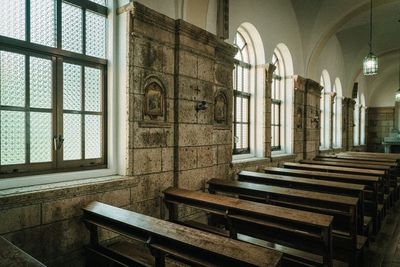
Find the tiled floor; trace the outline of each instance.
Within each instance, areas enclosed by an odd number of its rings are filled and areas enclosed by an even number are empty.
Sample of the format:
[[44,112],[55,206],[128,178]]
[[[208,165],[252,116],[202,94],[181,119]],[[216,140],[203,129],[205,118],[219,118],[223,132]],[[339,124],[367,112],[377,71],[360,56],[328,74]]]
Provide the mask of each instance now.
[[400,205],[399,200],[397,204],[393,209],[389,211],[383,223],[383,225],[380,231],[375,238],[375,240],[371,242],[369,248],[366,253],[365,262],[364,266],[373,267],[400,267]]

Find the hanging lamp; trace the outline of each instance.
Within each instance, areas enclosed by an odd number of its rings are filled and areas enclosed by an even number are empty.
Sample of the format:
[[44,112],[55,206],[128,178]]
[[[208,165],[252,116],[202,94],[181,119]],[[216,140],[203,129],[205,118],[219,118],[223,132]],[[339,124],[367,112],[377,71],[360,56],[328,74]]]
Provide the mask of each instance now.
[[372,0],[371,0],[370,5],[370,34],[369,47],[369,51],[368,55],[364,58],[363,63],[363,71],[364,75],[376,75],[378,72],[378,58],[372,52]]

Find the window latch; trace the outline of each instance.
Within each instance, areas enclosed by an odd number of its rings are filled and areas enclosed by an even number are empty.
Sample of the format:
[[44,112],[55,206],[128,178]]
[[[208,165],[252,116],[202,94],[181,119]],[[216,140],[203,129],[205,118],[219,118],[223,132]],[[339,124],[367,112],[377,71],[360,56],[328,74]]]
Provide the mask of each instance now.
[[53,142],[54,150],[58,150],[61,149],[62,145],[63,145],[64,139],[61,134],[60,136],[59,134],[58,139],[57,136],[54,136],[53,138]]

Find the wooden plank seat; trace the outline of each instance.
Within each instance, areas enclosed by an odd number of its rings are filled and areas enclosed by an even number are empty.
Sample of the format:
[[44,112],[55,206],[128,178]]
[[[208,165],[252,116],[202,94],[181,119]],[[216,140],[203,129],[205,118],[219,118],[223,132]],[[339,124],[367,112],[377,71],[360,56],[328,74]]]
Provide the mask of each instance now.
[[[267,167],[263,169],[265,173],[280,175],[299,177],[309,178],[317,180],[341,182],[346,183],[360,184],[365,185],[364,198],[364,215],[371,216],[373,221],[374,227],[374,232],[377,232],[380,223],[379,221],[378,210],[379,198],[378,200],[379,184],[382,177],[376,176],[368,176],[347,174],[330,172],[313,171],[309,170],[295,169],[282,168],[274,167]],[[364,225],[368,225],[365,222]]]
[[[296,262],[301,262],[305,265],[317,265],[332,266],[332,216],[297,210],[265,204],[219,195],[214,195],[197,191],[174,188],[170,188],[164,191],[164,201],[169,211],[169,219],[175,222],[179,222],[177,213],[178,205],[182,204],[206,211],[213,225],[218,222],[225,226],[232,238],[237,238],[239,233],[245,235],[254,237],[288,248],[296,249],[305,252],[298,254],[289,254],[286,249],[280,249],[274,245],[271,247],[285,252],[283,259],[282,265],[288,264],[289,266]],[[210,226],[204,226],[199,229],[208,230]],[[197,223],[193,227],[200,227]],[[311,253],[314,257],[307,257]]]
[[[397,170],[389,166],[376,165],[364,163],[347,162],[335,161],[331,162],[315,160],[301,160],[300,163],[309,164],[321,165],[328,166],[336,166],[354,168],[358,168],[372,170],[380,170],[385,172],[383,176],[383,181],[385,181],[385,194],[389,194],[391,186],[394,189],[392,190],[397,192]],[[390,194],[390,200],[389,204],[393,205],[395,198],[395,194]]]
[[0,236],[0,266],[7,267],[19,267],[23,266],[30,267],[45,267],[45,265],[40,262],[10,242],[4,238]]
[[324,155],[318,155],[313,159],[315,160],[331,162],[343,162],[362,163],[374,165],[379,165],[386,166],[394,168],[398,168],[397,163],[396,163],[392,161],[376,161],[373,159],[362,159],[355,157],[351,156],[347,156],[329,155],[330,156]]
[[351,151],[347,151],[345,152],[341,152],[337,154],[340,155],[350,155],[359,157],[370,158],[380,158],[390,160],[394,160],[399,161],[400,159],[400,155],[396,153],[388,153],[370,152],[359,152]]
[[210,193],[216,193],[231,194],[240,198],[273,205],[314,212],[333,216],[333,238],[334,258],[355,264],[358,251],[356,248],[358,232],[357,231],[357,213],[358,199],[353,197],[308,191],[260,184],[245,182],[223,180],[221,179],[210,179],[208,183]]
[[279,175],[247,171],[242,171],[237,174],[238,178],[238,181],[251,182],[268,185],[290,188],[310,191],[355,197],[359,199],[357,211],[358,217],[358,234],[368,233],[369,229],[364,229],[364,195],[365,185],[337,182],[290,176]]
[[367,161],[358,159],[357,157],[345,158],[340,158],[337,155],[335,158],[323,156],[320,155],[315,158],[316,161],[329,162],[335,162],[337,166],[345,166],[341,163],[345,163],[360,164],[357,166],[363,166],[360,168],[367,168],[374,169],[371,167],[366,167],[366,165],[371,166],[371,165],[386,166],[383,168],[387,168],[389,181],[389,187],[393,188],[395,192],[393,202],[397,200],[399,195],[400,189],[398,185],[398,178],[400,175],[400,169],[396,162],[382,162],[371,159]]
[[[90,231],[90,244],[87,249],[88,266],[165,266],[165,257],[195,266],[276,266],[280,264],[282,254],[270,249],[260,247],[180,225],[98,202],[93,202],[83,208],[83,220]],[[115,246],[108,247],[99,243],[98,232],[99,227],[119,234],[125,237],[143,243],[152,256],[154,262],[144,262],[148,257],[134,258],[130,255],[125,255]]]
[[[365,175],[368,176],[375,175],[379,175],[382,179],[382,187],[383,193],[380,194],[380,199],[383,203],[386,210],[393,205],[394,194],[390,194],[390,179],[391,179],[387,169],[383,170],[381,169],[377,170],[378,167],[373,167],[377,165],[365,165],[364,169],[361,165],[345,164],[339,164],[337,165],[333,163],[327,162],[307,160],[302,160],[301,163],[284,163],[284,166],[290,168],[298,168],[302,165],[302,169],[308,169],[322,171],[344,173]],[[385,201],[384,197],[384,193],[389,194],[389,198]],[[375,169],[369,169],[370,166]],[[348,166],[353,165],[353,167]]]

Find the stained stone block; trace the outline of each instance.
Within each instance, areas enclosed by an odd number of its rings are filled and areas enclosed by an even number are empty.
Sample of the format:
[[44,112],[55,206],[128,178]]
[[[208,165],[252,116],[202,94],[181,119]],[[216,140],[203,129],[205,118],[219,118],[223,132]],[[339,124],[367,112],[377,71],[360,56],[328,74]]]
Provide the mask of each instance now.
[[40,224],[40,205],[31,205],[27,206],[0,210],[0,235],[8,232],[15,231],[30,227],[36,226]]
[[193,100],[198,100],[197,96],[200,90],[198,85],[198,81],[194,78],[185,77],[181,76],[180,78],[179,76],[179,85],[178,83],[179,89],[179,97],[180,99]]
[[163,72],[169,74],[173,75],[174,74],[175,64],[175,57],[174,53],[175,51],[173,47],[163,46]]
[[216,63],[214,72],[215,82],[218,84],[228,88],[232,87],[233,82],[232,79],[232,73],[233,69],[228,68],[224,65]]
[[163,47],[154,42],[146,41],[141,41],[138,39],[136,39],[133,45],[134,52],[132,61],[134,66],[141,67],[161,72],[163,68]]
[[152,201],[152,200],[160,197],[163,190],[167,189],[169,187],[173,186],[173,172],[173,171],[155,174],[141,176],[140,179],[139,185],[131,188],[131,194],[132,200],[131,198],[132,203],[142,202],[147,200]]
[[172,148],[163,148],[162,151],[162,171],[169,171],[173,170],[174,161],[174,149]]
[[197,117],[198,113],[195,108],[196,108],[198,102],[185,100],[180,100],[178,104],[179,106],[178,121],[182,123],[196,123],[197,121]]
[[209,82],[214,82],[214,61],[211,60],[207,58],[202,57],[198,57],[198,79],[203,80]]
[[134,175],[148,174],[151,173],[160,172],[161,170],[161,148],[153,148],[151,149],[135,149],[134,152],[134,158],[133,163],[134,167],[133,172]]
[[218,164],[229,163],[231,162],[232,158],[232,146],[230,145],[219,145],[218,148]]
[[214,162],[214,154],[213,147],[211,146],[205,146],[203,147],[198,147],[197,150],[197,166],[198,168],[207,167],[213,166]]
[[230,164],[219,164],[214,167],[214,178],[225,179],[230,179]]
[[198,69],[197,68],[197,56],[194,54],[184,50],[181,50],[177,53],[179,53],[178,58],[179,56],[179,74],[194,78],[197,78]]
[[164,147],[168,146],[168,144],[172,145],[171,141],[174,140],[168,140],[172,138],[169,133],[172,130],[160,128],[142,128],[135,124],[131,139],[134,141],[131,145],[131,148],[145,148],[160,147]]
[[197,167],[197,147],[183,147],[179,148],[179,153],[178,157],[179,163],[179,169],[182,170],[193,169]]
[[222,130],[218,129],[213,131],[213,144],[232,144],[232,134],[231,130]]
[[210,144],[210,140],[212,140],[212,132],[213,126],[211,125],[206,125],[186,124],[181,124],[179,128],[179,146],[193,146],[208,145]]
[[208,168],[203,168],[190,170],[182,171],[179,174],[178,187],[181,188],[192,190],[199,190],[204,189],[206,181],[207,181],[213,177],[214,171],[214,167],[206,167]]
[[[143,21],[139,19],[134,18],[132,25],[134,25],[134,28],[132,30],[135,35],[143,35],[152,39],[159,42],[166,43],[169,45],[173,45],[175,42],[175,35],[174,33],[161,28],[159,26],[148,23]],[[168,18],[169,22],[166,23],[171,24],[173,24],[174,23],[172,19]]]
[[120,207],[124,206],[129,205],[130,201],[130,189],[121,189],[107,192],[88,195],[81,196],[72,198],[63,199],[42,203],[42,223],[45,224],[70,218],[82,215],[82,207],[83,207],[93,201],[98,201],[106,203],[112,205]]
[[136,212],[150,216],[158,218],[160,218],[160,198],[157,198],[149,200],[133,203],[129,208],[130,210]]

